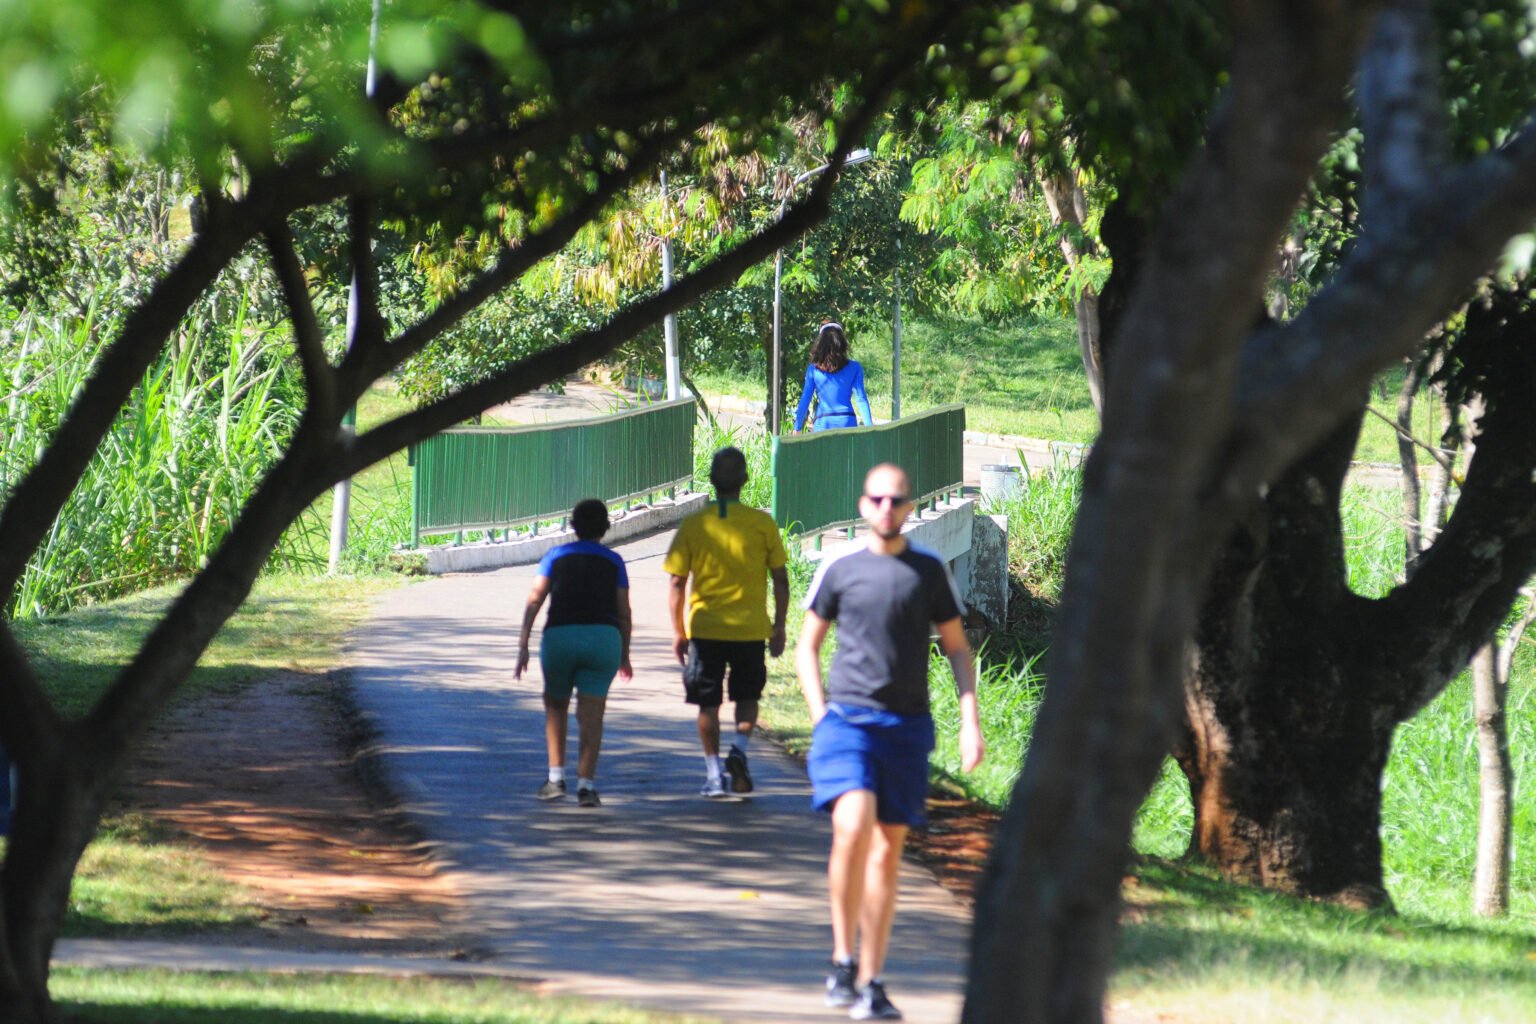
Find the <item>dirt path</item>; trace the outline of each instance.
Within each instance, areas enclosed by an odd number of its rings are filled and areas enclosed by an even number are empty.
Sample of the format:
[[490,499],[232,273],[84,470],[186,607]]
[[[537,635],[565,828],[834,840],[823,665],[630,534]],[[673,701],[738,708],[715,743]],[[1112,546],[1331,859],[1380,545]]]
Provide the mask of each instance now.
[[[473,938],[452,934],[459,895],[442,877],[419,840],[388,807],[388,797],[359,775],[352,761],[358,738],[346,704],[330,677],[286,674],[228,693],[204,695],[180,705],[155,731],[140,756],[123,795],[124,809],[140,813],[198,846],[223,875],[251,891],[262,921],[256,928],[219,932],[217,942],[236,941],[290,949],[454,955],[473,945]],[[930,828],[913,836],[912,851],[951,890],[968,898],[979,878],[998,815],[953,798],[937,795],[930,799]]]
[[227,878],[249,889],[260,908],[260,926],[217,938],[299,949],[453,954],[460,944],[451,931],[457,895],[440,876],[419,842],[352,768],[352,723],[330,677],[285,674],[226,693],[201,695],[182,704],[156,729],[131,772],[125,805],[192,841]]

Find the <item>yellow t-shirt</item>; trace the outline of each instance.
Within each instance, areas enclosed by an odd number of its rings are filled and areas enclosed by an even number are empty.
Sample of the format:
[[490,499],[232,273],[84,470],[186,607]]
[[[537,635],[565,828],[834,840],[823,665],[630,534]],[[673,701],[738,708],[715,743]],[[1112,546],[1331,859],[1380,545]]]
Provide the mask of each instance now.
[[724,505],[715,501],[706,509],[683,519],[663,563],[664,571],[673,576],[692,576],[686,620],[687,635],[692,639],[755,641],[768,639],[773,625],[766,607],[768,570],[784,567],[787,559],[778,528],[770,514],[729,500]]

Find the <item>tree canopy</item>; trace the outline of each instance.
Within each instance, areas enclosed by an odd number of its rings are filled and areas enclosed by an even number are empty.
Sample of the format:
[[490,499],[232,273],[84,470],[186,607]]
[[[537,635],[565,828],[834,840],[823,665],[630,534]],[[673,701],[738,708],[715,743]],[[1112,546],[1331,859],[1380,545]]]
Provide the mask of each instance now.
[[[966,1020],[1097,1021],[1131,819],[1176,730],[1187,647],[1217,552],[1268,486],[1349,419],[1373,373],[1414,349],[1536,219],[1536,143],[1517,114],[1529,101],[1513,5],[1436,6],[1455,28],[1443,85],[1427,1],[970,4],[952,0],[772,0],[747,7],[704,0],[404,1],[384,7],[375,88],[363,87],[372,8],[358,0],[178,1],[10,0],[0,62],[0,175],[9,201],[44,228],[11,236],[26,262],[0,274],[15,295],[43,287],[81,255],[50,245],[47,217],[77,217],[67,191],[129,171],[183,176],[186,221],[122,298],[98,364],[0,511],[0,601],[3,605],[134,388],[218,282],[248,261],[275,283],[303,403],[281,458],[246,501],[228,534],[89,713],[72,720],[51,705],[10,629],[0,623],[0,738],[19,765],[19,802],[0,880],[0,1018],[30,1022],[48,1019],[47,971],[76,863],[129,752],[250,587],[285,527],[324,489],[408,444],[592,362],[745,273],[825,219],[847,154],[874,141],[884,114],[981,99],[1060,153],[1116,192],[1101,229],[1116,264],[1102,434],[1092,453],[1053,644],[1047,701],[979,903]],[[697,173],[700,147],[714,169],[761,154],[797,118],[812,126],[829,165],[778,216],[747,219],[706,246],[671,289],[619,295],[619,305],[495,354],[495,366],[448,378],[422,406],[354,437],[342,424],[358,395],[476,317],[565,258],[570,272],[587,265],[576,241],[605,245],[662,172]],[[1259,317],[1280,244],[1330,151],[1346,165],[1351,103],[1358,114],[1359,220],[1301,311],[1284,323]],[[1437,653],[1447,661],[1499,618],[1500,587],[1536,559],[1536,501],[1528,469],[1499,485],[1501,548],[1477,568],[1495,583],[1463,607],[1464,638]],[[396,303],[398,258],[432,275],[431,294]],[[330,325],[354,273],[358,315],[343,336]],[[1450,144],[1445,110],[1481,128]],[[1485,106],[1454,102],[1483,90],[1499,97]]]

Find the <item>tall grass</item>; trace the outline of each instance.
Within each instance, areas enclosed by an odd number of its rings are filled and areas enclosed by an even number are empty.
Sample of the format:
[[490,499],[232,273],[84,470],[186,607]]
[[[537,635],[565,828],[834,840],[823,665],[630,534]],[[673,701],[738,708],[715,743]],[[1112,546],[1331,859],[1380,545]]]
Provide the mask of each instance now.
[[[1463,672],[1432,705],[1400,727],[1383,782],[1384,867],[1389,888],[1401,908],[1442,918],[1468,917],[1479,807],[1477,763],[1469,677]],[[1037,645],[1013,636],[999,638],[979,653],[978,695],[990,748],[989,761],[975,776],[961,777],[954,739],[957,711],[947,661],[935,655],[930,672],[935,715],[941,726],[935,767],[986,803],[1001,803],[1009,793],[1027,745],[1045,688]],[[1081,489],[1081,472],[1062,467],[1029,480],[1020,494],[991,510],[1009,515],[1010,569],[1017,583],[1011,602],[1036,601],[1051,608],[1058,597],[1064,557]],[[1342,502],[1347,574],[1353,591],[1377,598],[1402,581],[1403,535],[1397,491],[1349,487]],[[1139,814],[1133,841],[1139,852],[1176,858],[1187,846],[1192,817],[1186,782],[1171,760],[1167,762]],[[1536,778],[1536,721],[1532,720],[1536,646],[1528,638],[1516,658],[1509,694],[1509,729],[1517,782]],[[1536,805],[1516,800],[1514,827],[1515,853],[1511,881],[1516,918],[1536,916]]]
[[[1398,904],[1405,909],[1453,918],[1469,916],[1480,800],[1470,674],[1463,671],[1430,706],[1399,727],[1384,778],[1382,815],[1383,861],[1387,884]],[[1403,579],[1404,537],[1398,491],[1353,488],[1346,492],[1344,506],[1347,570],[1352,590],[1370,598],[1383,595]],[[1515,660],[1509,685],[1507,722],[1517,790],[1536,776],[1536,724],[1530,716],[1536,671],[1532,642],[1525,640]],[[1536,917],[1536,811],[1518,799],[1513,810],[1514,859],[1511,865],[1512,908],[1516,917]]]
[[709,466],[714,453],[724,447],[733,446],[741,450],[746,457],[749,477],[741,496],[742,503],[753,507],[768,508],[772,500],[772,455],[771,440],[765,431],[753,427],[725,426],[702,420],[696,426],[694,438],[694,487],[701,490],[709,488]]
[[[12,617],[40,616],[138,590],[189,574],[205,563],[268,468],[277,460],[296,420],[296,412],[282,395],[280,342],[237,317],[220,336],[176,346],[147,371],[102,442],[82,478],[27,567],[6,614]],[[0,455],[0,489],[9,490],[41,455],[93,368],[101,347],[92,317],[71,323],[25,320],[18,326],[18,359],[0,385],[0,432],[8,441]],[[203,352],[203,345],[218,346],[217,358]]]
[[1035,597],[1053,602],[1059,599],[1066,554],[1082,495],[1082,473],[1064,458],[1058,456],[1049,469],[1031,475],[1026,462],[1020,457],[1023,485],[1017,494],[991,502],[982,510],[990,514],[1005,514],[1008,519],[1009,538],[1008,549],[1010,574]]

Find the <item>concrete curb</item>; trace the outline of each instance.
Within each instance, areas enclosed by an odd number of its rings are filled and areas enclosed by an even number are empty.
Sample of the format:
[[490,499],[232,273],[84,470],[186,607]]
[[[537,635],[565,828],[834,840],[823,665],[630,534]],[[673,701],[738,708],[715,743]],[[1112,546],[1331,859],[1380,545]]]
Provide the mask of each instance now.
[[[567,528],[511,540],[487,541],[463,545],[426,547],[402,553],[405,557],[420,556],[426,559],[426,573],[434,575],[452,572],[462,572],[536,563],[551,549],[575,539],[575,533]],[[707,504],[708,496],[701,493],[689,493],[678,497],[675,501],[661,501],[651,506],[632,508],[620,518],[613,522],[604,538],[604,543],[613,544],[647,533],[675,526],[685,516],[701,509]]]
[[67,939],[57,942],[51,964],[55,966],[113,970],[146,969],[190,971],[302,974],[362,974],[398,977],[494,977],[526,985],[543,981],[503,964],[444,959],[439,957],[316,951],[293,951],[254,946],[207,944],[190,941],[123,939]]
[[998,448],[1019,448],[1034,452],[1060,454],[1078,461],[1086,456],[1091,446],[1083,443],[1058,441],[1012,435],[966,430],[963,434],[964,443],[976,446]]

